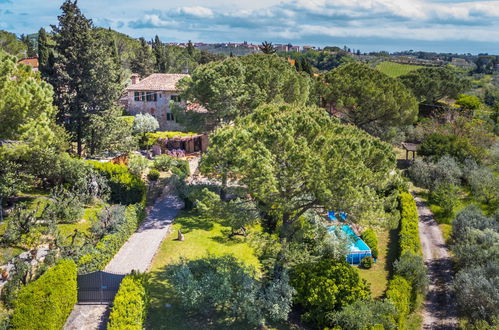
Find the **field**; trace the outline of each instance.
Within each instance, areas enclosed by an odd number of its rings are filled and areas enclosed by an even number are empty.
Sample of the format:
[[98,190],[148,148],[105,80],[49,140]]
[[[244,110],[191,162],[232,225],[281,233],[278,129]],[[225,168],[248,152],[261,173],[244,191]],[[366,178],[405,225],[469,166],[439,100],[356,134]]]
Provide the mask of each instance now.
[[384,61],[386,62],[382,62],[376,66],[377,67],[375,68],[391,77],[398,77],[405,74],[423,67],[423,66],[414,65],[402,64],[392,62]]

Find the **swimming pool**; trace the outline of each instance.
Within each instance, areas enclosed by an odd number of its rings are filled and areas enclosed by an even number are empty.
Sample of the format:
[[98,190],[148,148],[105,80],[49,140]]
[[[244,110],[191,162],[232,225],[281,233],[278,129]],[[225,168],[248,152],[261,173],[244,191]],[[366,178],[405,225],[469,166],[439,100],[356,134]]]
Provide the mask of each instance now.
[[[363,258],[367,256],[372,256],[371,251],[367,244],[355,234],[350,226],[346,225],[341,225],[341,230],[346,234],[349,241],[349,252],[346,257],[347,262],[351,264],[358,265]],[[331,226],[327,229],[331,232],[335,230],[337,226]]]

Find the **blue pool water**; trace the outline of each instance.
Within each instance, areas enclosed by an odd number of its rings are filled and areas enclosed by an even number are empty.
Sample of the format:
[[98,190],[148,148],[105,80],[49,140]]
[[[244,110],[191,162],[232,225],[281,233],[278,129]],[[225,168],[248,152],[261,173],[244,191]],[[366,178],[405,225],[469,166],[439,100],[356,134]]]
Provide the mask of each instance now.
[[[350,251],[346,257],[347,262],[351,264],[356,264],[354,265],[360,264],[361,259],[367,256],[372,256],[371,251],[367,244],[354,233],[350,226],[346,225],[341,225],[341,230],[346,234],[349,241],[349,251]],[[331,232],[335,230],[337,226],[330,226],[328,230]]]

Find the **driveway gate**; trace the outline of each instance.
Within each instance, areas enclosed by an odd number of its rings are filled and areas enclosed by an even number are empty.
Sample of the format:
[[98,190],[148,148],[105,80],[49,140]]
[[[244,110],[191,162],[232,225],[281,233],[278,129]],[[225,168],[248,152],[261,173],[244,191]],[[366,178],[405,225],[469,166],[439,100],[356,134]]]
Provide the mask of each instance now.
[[82,275],[78,275],[77,279],[78,287],[78,304],[107,304],[112,303],[119,288],[121,282],[125,275],[109,273],[101,271],[91,273]]

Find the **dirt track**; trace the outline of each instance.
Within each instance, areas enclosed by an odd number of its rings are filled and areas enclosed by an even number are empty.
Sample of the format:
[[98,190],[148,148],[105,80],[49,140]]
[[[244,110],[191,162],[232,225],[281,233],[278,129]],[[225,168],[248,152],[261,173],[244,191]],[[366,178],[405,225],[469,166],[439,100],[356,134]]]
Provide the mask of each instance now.
[[450,257],[448,248],[445,243],[442,233],[430,210],[426,205],[419,197],[415,197],[419,216],[419,230],[423,253],[424,261],[428,268],[429,284],[429,289],[424,302],[422,329],[457,329],[458,325],[456,313],[456,308],[449,286],[452,280],[452,263]]

